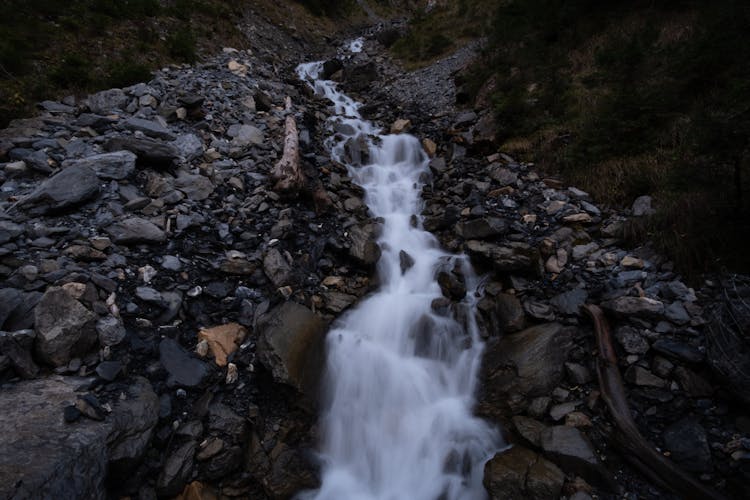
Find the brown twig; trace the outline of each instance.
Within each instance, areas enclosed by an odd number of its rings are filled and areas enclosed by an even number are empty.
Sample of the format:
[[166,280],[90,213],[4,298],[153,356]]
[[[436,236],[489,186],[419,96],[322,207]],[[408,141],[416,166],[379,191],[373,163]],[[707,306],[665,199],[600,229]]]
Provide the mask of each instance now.
[[700,483],[679,468],[656,450],[640,433],[632,417],[626,398],[609,327],[602,310],[596,305],[584,305],[583,308],[593,320],[598,349],[597,371],[601,393],[617,428],[612,440],[631,464],[655,483],[663,485],[687,499],[724,499],[720,493]]

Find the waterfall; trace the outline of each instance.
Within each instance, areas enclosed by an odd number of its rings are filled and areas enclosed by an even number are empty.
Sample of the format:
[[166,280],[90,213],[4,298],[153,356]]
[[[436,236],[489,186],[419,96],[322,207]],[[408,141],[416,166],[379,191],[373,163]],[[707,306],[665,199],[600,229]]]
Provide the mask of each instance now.
[[[301,494],[299,498],[326,500],[447,500],[487,498],[482,483],[484,463],[503,445],[498,431],[471,413],[483,346],[473,316],[478,281],[466,257],[441,251],[435,236],[421,228],[421,188],[428,169],[428,159],[416,137],[406,134],[383,135],[376,126],[360,117],[359,104],[338,90],[335,82],[319,80],[323,62],[300,64],[297,74],[319,93],[332,101],[338,133],[326,141],[334,159],[348,166],[349,176],[365,190],[365,201],[372,215],[382,221],[382,232],[378,241],[383,253],[377,265],[381,285],[379,289],[335,322],[327,338],[327,363],[321,419],[322,484],[319,490]],[[459,308],[464,310],[460,323],[450,313],[433,311],[433,301],[442,296],[436,277],[438,271],[460,270],[469,292]],[[345,145],[352,140],[364,140],[369,148],[368,160],[359,164],[346,164]],[[410,258],[403,266],[404,251]]]

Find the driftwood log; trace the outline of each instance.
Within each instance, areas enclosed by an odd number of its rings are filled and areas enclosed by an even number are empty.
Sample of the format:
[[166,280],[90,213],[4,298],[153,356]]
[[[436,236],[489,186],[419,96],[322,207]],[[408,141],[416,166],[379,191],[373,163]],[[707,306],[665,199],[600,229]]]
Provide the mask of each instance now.
[[285,108],[288,113],[285,123],[284,147],[281,159],[276,164],[271,173],[272,178],[275,183],[273,189],[280,194],[292,197],[302,193],[309,194],[315,206],[316,212],[320,213],[331,207],[332,203],[320,180],[315,176],[306,176],[302,167],[300,159],[299,136],[296,121],[292,112],[292,102],[290,97],[285,98]]
[[617,428],[611,437],[614,444],[631,464],[656,484],[663,486],[688,499],[723,499],[724,497],[716,491],[698,482],[657,451],[639,432],[630,412],[627,401],[608,324],[602,310],[596,305],[584,305],[583,308],[593,320],[598,349],[597,364],[597,371],[601,393]]

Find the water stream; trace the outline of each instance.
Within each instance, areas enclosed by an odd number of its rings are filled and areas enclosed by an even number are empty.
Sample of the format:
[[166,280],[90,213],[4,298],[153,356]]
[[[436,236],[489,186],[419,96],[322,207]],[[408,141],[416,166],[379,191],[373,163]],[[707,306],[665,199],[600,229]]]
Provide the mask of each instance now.
[[[409,134],[384,134],[373,124],[363,119],[358,112],[359,104],[338,90],[334,82],[321,80],[322,61],[299,65],[297,74],[319,93],[332,101],[335,113],[330,127],[338,131],[326,141],[334,159],[348,166],[349,176],[366,191],[365,200],[372,215],[383,222],[379,239],[382,255],[377,266],[381,287],[336,322],[327,338],[328,359],[321,424],[322,485],[319,490],[302,494],[301,498],[323,500],[443,500],[487,498],[482,483],[483,465],[502,444],[498,431],[472,414],[476,381],[483,345],[479,338],[473,314],[478,281],[465,256],[451,254],[441,250],[435,237],[421,228],[421,190],[429,161],[418,140]],[[442,296],[436,278],[437,271],[455,269],[463,275],[469,292],[461,307],[464,311],[461,323],[449,315],[433,312],[432,301]],[[357,164],[347,164],[345,151],[347,140],[365,141],[370,160]],[[409,262],[403,251],[414,261],[410,268],[401,264]],[[361,51],[361,43],[352,47]]]

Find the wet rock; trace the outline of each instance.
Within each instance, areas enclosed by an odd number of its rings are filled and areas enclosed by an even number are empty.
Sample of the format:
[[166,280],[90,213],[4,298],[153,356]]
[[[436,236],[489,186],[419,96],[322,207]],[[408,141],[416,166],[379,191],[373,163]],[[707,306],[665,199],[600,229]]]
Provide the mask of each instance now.
[[166,233],[153,223],[145,219],[136,217],[131,217],[113,224],[105,228],[105,229],[115,243],[122,244],[149,243],[163,243],[166,239]]
[[408,253],[403,250],[399,251],[399,259],[400,267],[402,274],[408,270],[413,266],[415,262],[413,258]]
[[[541,433],[546,427],[544,424],[532,418],[521,416],[515,416],[511,418],[517,433],[523,438],[535,447],[540,447],[541,441]],[[546,407],[542,414],[546,413]]]
[[483,239],[501,235],[507,232],[508,227],[506,222],[500,218],[492,217],[469,220],[468,221],[457,224],[458,233],[465,239]]
[[480,378],[482,389],[480,397],[480,405],[495,408],[506,408],[510,399],[528,399],[545,395],[561,381],[564,373],[564,365],[572,345],[570,332],[557,323],[550,323],[532,327],[517,333],[506,335],[499,339],[493,339],[488,342],[483,360]]
[[55,366],[62,366],[67,364],[72,358],[84,356],[97,342],[97,333],[95,327],[97,316],[72,297],[62,287],[50,287],[43,296],[34,311],[36,334],[36,352],[42,360]]
[[381,251],[376,241],[378,229],[376,225],[372,224],[368,224],[363,226],[354,226],[349,229],[349,254],[355,259],[365,265],[373,265],[380,259]]
[[485,464],[483,483],[492,500],[508,499],[513,500],[559,498],[565,478],[562,471],[555,465],[532,451],[518,445],[515,445],[509,449],[497,454]]
[[548,456],[565,471],[574,474],[578,474],[588,481],[606,487],[610,485],[612,481],[610,474],[600,463],[593,447],[586,437],[577,428],[566,426],[553,426],[544,430],[541,435],[541,447]]
[[311,399],[316,397],[324,360],[324,341],[326,326],[322,319],[307,308],[294,302],[286,302],[262,317],[258,325],[258,359],[272,373],[275,380],[294,387]]
[[502,245],[497,245],[477,240],[470,240],[465,243],[467,253],[481,264],[488,264],[499,272],[524,271],[533,271],[538,261],[538,252],[529,245],[521,242],[509,242]]
[[214,360],[218,366],[226,366],[228,357],[238,349],[240,345],[244,340],[248,333],[245,327],[236,323],[231,323],[206,329],[201,329],[198,334],[199,340],[205,340],[208,344],[209,349],[214,356]]
[[437,281],[444,296],[455,301],[461,301],[465,296],[467,290],[464,281],[453,273],[443,271],[439,273],[438,272]]
[[162,365],[167,371],[169,375],[167,383],[171,386],[195,387],[201,385],[208,374],[208,369],[205,363],[193,357],[174,340],[167,338],[162,340],[159,346],[159,358]]
[[368,89],[372,83],[378,80],[378,75],[377,68],[374,62],[367,62],[367,63],[349,66],[345,67],[343,71],[344,84],[347,89],[354,92],[361,92]]
[[676,422],[665,429],[663,435],[665,447],[671,452],[671,458],[686,470],[696,472],[710,472],[712,468],[711,453],[706,433],[702,426],[694,419],[686,418]]
[[324,292],[322,295],[326,309],[336,314],[340,313],[349,307],[357,301],[357,297],[356,296],[340,292]]
[[46,180],[34,191],[20,201],[19,205],[36,214],[44,214],[75,206],[87,201],[97,195],[99,191],[99,181],[95,173],[91,168],[84,166],[73,166],[63,170]]
[[393,134],[400,134],[405,132],[411,128],[412,124],[410,120],[406,119],[396,119],[392,124],[389,131]]
[[128,177],[135,172],[136,164],[136,157],[131,151],[116,151],[116,152],[100,154],[91,156],[78,160],[71,160],[63,163],[64,168],[79,167],[86,167],[94,171],[99,178],[120,180]]

